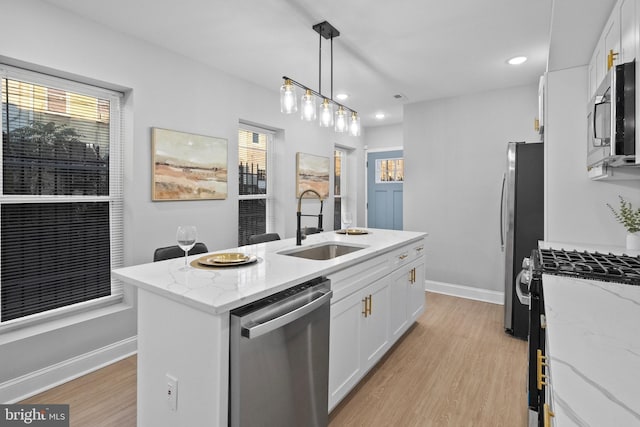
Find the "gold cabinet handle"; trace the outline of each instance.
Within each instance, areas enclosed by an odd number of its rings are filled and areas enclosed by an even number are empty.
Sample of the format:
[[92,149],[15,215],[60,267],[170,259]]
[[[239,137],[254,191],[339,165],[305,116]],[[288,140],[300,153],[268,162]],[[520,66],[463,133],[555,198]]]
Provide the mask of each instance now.
[[424,248],[423,246],[422,246],[415,248],[416,252],[420,252],[425,249]]
[[613,67],[613,63],[616,58],[619,54],[618,52],[615,52],[611,49],[608,54],[607,57],[607,70],[609,70]]
[[401,260],[403,260],[408,257],[408,254],[403,254],[398,257]]
[[544,427],[551,427],[551,417],[555,416],[554,412],[551,411],[548,403],[545,403],[543,407],[544,415]]
[[372,302],[371,295],[367,295],[362,301],[364,303],[364,307],[362,313],[365,317],[371,316],[372,312]]
[[543,366],[547,366],[547,364],[543,362],[546,360],[546,356],[542,356],[542,352],[539,348],[537,351],[537,388],[538,390],[542,390],[542,386],[548,384],[543,380],[548,377],[547,376],[543,374]]
[[415,283],[416,281],[416,269],[414,268],[412,269],[413,273],[413,282],[411,283]]

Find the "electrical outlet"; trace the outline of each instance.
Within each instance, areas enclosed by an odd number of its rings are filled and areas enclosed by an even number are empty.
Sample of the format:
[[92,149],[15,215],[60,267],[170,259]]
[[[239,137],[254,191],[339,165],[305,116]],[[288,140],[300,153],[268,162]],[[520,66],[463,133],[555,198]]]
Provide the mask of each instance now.
[[172,411],[177,411],[178,386],[178,380],[167,373],[166,378],[166,396],[168,408]]

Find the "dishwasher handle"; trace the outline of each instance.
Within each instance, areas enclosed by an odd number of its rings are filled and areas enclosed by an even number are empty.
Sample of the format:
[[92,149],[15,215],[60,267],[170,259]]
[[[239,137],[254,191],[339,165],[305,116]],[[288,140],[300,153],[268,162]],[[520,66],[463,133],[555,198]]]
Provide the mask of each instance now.
[[267,333],[273,331],[302,317],[329,301],[331,298],[333,293],[330,289],[325,292],[322,292],[321,296],[300,307],[288,312],[283,315],[268,321],[249,327],[242,326],[241,331],[241,336],[251,339],[258,337]]

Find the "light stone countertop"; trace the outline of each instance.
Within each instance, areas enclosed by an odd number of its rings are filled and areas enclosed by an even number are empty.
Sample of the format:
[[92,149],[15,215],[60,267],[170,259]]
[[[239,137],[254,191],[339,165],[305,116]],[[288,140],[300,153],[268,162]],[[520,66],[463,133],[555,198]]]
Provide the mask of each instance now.
[[[331,231],[308,236],[298,248],[294,238],[224,250],[210,253],[238,252],[258,256],[258,262],[240,267],[227,267],[208,270],[192,268],[186,271],[180,270],[184,265],[184,258],[179,258],[117,269],[112,271],[113,276],[129,284],[163,296],[212,314],[220,314],[265,297],[319,276],[323,276],[343,269],[410,243],[417,242],[426,237],[427,233],[376,229],[367,229],[371,233],[364,235],[341,235]],[[278,253],[321,244],[326,242],[339,242],[363,247],[363,249],[326,261],[310,260]],[[190,262],[205,254],[189,256]]]
[[[551,424],[558,427],[577,426],[640,426],[640,286],[542,274],[547,326],[547,370],[550,380],[555,416]],[[544,242],[541,247],[572,249],[638,255],[621,247],[602,247]]]

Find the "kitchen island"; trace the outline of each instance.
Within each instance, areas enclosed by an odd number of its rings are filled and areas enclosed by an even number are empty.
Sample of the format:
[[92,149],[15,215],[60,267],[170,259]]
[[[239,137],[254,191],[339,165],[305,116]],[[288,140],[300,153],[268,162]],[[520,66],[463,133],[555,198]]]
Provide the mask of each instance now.
[[[340,380],[332,406],[347,393],[383,354],[424,308],[424,233],[372,229],[368,235],[343,235],[327,232],[309,236],[302,244],[305,248],[332,242],[361,247],[357,251],[326,260],[305,259],[284,254],[296,249],[295,238],[231,249],[217,252],[239,252],[257,257],[256,263],[241,266],[209,269],[192,268],[183,271],[184,259],[176,259],[113,270],[114,276],[138,288],[138,426],[227,425],[229,364],[229,311],[320,276],[331,278],[334,297],[342,303],[335,315],[332,303],[332,333],[340,342],[331,337],[330,376],[332,363],[335,378],[351,369],[345,381]],[[382,307],[388,308],[384,316],[375,316],[384,323],[373,324],[374,336],[362,345],[367,353],[367,344],[372,349],[367,360],[359,364],[355,375],[351,366],[336,360],[345,335],[334,334],[333,321],[342,321],[338,314],[347,313],[351,297],[360,301],[359,293],[369,288],[373,281],[375,286],[368,296],[371,309],[371,294],[383,288],[390,301],[373,303],[379,313]],[[402,290],[404,300],[398,300],[395,289]],[[173,390],[173,400],[166,397],[169,387]],[[420,305],[409,303],[413,295]],[[190,263],[203,255],[190,256]]]

